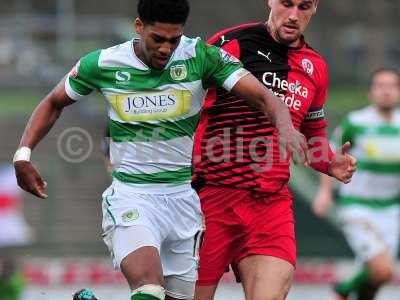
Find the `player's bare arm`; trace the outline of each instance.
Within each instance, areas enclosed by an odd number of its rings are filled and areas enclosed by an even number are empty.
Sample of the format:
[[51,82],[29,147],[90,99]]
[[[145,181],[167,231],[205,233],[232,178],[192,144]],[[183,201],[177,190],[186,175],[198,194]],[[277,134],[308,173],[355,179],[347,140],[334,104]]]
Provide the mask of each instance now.
[[347,153],[351,146],[350,142],[346,142],[337,152],[333,158],[329,165],[329,173],[332,177],[328,176],[324,174],[321,174],[319,188],[316,196],[313,202],[313,211],[318,217],[322,217],[326,214],[328,210],[332,205],[333,201],[332,197],[332,193],[334,178],[344,183],[349,183],[356,170],[356,160],[354,157]]
[[293,158],[296,163],[308,163],[307,153],[308,149],[307,143],[304,135],[294,128],[288,108],[284,103],[275,96],[252,75],[248,74],[238,81],[232,90],[232,92],[243,98],[250,104],[266,114],[271,122],[275,125],[279,133],[279,139],[282,150],[283,148],[288,156]]
[[312,205],[312,209],[315,215],[319,217],[324,217],[328,210],[332,205],[333,203],[332,192],[334,179],[331,177],[325,174],[320,174],[320,177],[319,188],[315,197]]
[[65,107],[75,102],[67,96],[64,87],[65,79],[63,79],[40,103],[33,112],[22,136],[19,147],[14,157],[14,165],[19,186],[26,191],[40,198],[46,198],[46,182],[44,181],[35,167],[30,161],[30,152],[46,135],[59,117],[64,107]]

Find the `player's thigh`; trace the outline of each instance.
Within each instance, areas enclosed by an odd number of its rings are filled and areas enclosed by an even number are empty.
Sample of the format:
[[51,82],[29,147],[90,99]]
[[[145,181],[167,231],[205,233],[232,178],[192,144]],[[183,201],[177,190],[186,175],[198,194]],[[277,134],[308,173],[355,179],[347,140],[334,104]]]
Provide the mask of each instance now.
[[[164,242],[161,252],[162,262],[165,276],[176,275],[183,276],[182,278],[187,281],[197,280],[203,285],[216,284],[232,260],[232,254],[237,247],[231,248],[232,240],[240,236],[240,232],[231,232],[233,226],[226,226],[225,219],[221,217],[223,210],[213,210],[213,217],[218,216],[217,221],[213,218],[205,217],[205,226],[207,229],[203,236],[204,227],[203,220],[203,215],[200,208],[200,201],[198,196],[194,191],[177,195],[173,198],[169,196],[169,200],[171,219],[171,230],[168,237],[167,242]],[[229,225],[234,225],[235,221],[231,220]],[[199,276],[197,279],[197,268],[199,267]],[[200,263],[198,260],[200,254]]]
[[241,233],[235,230],[235,226],[231,227],[227,226],[223,223],[216,220],[212,221],[209,218],[206,222],[206,229],[200,251],[198,274],[198,279],[196,283],[195,300],[213,300],[217,286],[221,278],[233,260],[237,252],[241,247]]
[[260,255],[252,255],[254,256],[249,256],[241,260],[238,264],[238,268],[241,279],[243,283],[246,299],[251,300],[278,300],[285,299],[290,288],[294,271],[293,265],[285,260],[276,257]]
[[399,249],[400,224],[400,205],[394,205],[393,207],[389,207],[381,210],[377,212],[375,223],[378,228],[382,234],[381,234],[385,244],[386,244],[388,251],[391,257],[396,257]]
[[102,224],[103,230],[103,239],[109,250],[114,263],[115,268],[119,269],[123,259],[140,248],[145,247],[152,247],[156,249],[155,253],[158,253],[162,242],[165,238],[169,229],[164,220],[160,215],[164,216],[165,212],[168,211],[164,204],[166,200],[156,195],[136,193],[131,187],[114,181],[110,187],[103,193],[103,220]]
[[391,246],[389,240],[393,240],[390,226],[385,229],[380,223],[383,221],[379,213],[374,212],[370,209],[363,207],[354,206],[349,208],[345,207],[340,209],[339,211],[342,223],[342,228],[347,241],[357,257],[361,262],[366,263],[382,253],[388,252],[391,253],[395,247]]
[[115,227],[113,231],[108,234],[110,235],[104,238],[109,248],[114,261],[115,266],[120,268],[128,282],[132,290],[146,284],[162,284],[163,280],[161,262],[159,251],[159,242],[152,231],[145,226],[137,225],[127,227],[119,226]]
[[394,271],[394,261],[398,251],[400,228],[400,208],[397,204],[396,206],[386,208],[375,212],[374,215],[373,222],[380,234],[383,243],[386,247],[381,251],[366,262],[371,279],[378,284],[387,282],[392,279]]
[[204,229],[203,218],[200,207],[199,199],[195,191],[191,189],[182,192],[169,195],[167,199],[169,208],[168,217],[170,224],[170,230],[167,237],[163,242],[160,253],[162,266],[164,274],[165,290],[166,295],[175,299],[193,299],[195,284],[197,278],[198,258],[199,247],[202,237]]
[[182,240],[168,241],[163,244],[161,248],[161,261],[164,274],[165,290],[167,296],[177,299],[193,299],[194,295],[195,283],[197,278],[198,256],[198,246],[202,231],[197,231],[199,232],[189,238]]
[[160,259],[157,248],[149,246],[145,246],[138,249],[128,254],[122,261],[120,266],[121,270],[128,282],[132,290],[137,288],[148,284],[163,285],[163,281],[162,270]]
[[239,252],[244,246],[243,242],[245,238],[246,232],[242,218],[236,214],[235,207],[242,202],[248,193],[241,190],[216,187],[207,186],[198,191],[202,202],[202,210],[205,216],[205,231],[203,241],[200,249],[199,276],[197,283],[202,294],[212,294],[212,292],[222,276]]

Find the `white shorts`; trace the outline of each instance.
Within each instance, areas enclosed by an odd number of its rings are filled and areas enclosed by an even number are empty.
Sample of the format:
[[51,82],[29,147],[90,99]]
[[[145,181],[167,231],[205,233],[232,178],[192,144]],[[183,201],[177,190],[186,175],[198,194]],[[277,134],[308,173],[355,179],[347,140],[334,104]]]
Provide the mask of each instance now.
[[[198,196],[189,184],[173,187],[164,188],[162,195],[159,191],[143,188],[138,188],[115,180],[112,184],[103,194],[103,238],[111,254],[115,267],[119,268],[122,260],[130,253],[144,246],[152,246],[158,249],[160,255],[164,277],[173,276],[186,281],[193,282],[197,281],[198,247],[203,227],[203,219]],[[136,232],[133,236],[132,231]]]
[[360,205],[341,206],[338,211],[345,236],[351,248],[359,260],[364,263],[370,260],[383,251],[388,251],[391,256],[396,257],[399,245],[400,223],[400,206],[395,206],[384,208],[374,209]]

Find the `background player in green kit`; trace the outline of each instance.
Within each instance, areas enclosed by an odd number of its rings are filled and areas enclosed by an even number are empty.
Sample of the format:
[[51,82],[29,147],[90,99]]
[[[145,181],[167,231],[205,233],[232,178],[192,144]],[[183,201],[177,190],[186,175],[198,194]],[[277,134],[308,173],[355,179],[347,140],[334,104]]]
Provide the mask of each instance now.
[[[358,159],[357,171],[348,185],[340,185],[339,192],[339,198],[337,202],[340,221],[345,235],[356,256],[363,265],[357,274],[348,281],[344,281],[336,285],[337,299],[348,299],[350,294],[355,293],[358,300],[372,300],[380,287],[393,277],[394,260],[397,254],[400,229],[400,112],[397,106],[400,96],[400,75],[397,71],[389,69],[382,69],[375,72],[372,76],[369,89],[369,95],[372,105],[349,114],[335,131],[334,136],[334,144],[340,145],[341,141],[351,141],[352,147],[350,153]],[[328,177],[322,177],[319,191],[314,203],[314,210],[317,215],[323,215],[332,202],[332,180]]]
[[103,238],[109,249],[116,267],[121,269],[132,290],[131,300],[146,299],[193,299],[194,285],[197,275],[197,248],[203,225],[198,196],[191,187],[191,166],[193,138],[205,94],[210,86],[222,87],[241,96],[267,115],[277,128],[282,144],[299,162],[306,162],[306,143],[304,137],[293,128],[287,107],[243,68],[240,62],[224,51],[198,40],[183,36],[183,27],[189,12],[188,0],[141,0],[138,4],[138,17],[135,21],[135,28],[140,38],[110,48],[92,52],[82,58],[71,71],[49,95],[45,97],[33,113],[14,157],[14,164],[19,184],[25,190],[41,198],[46,198],[46,184],[30,161],[30,152],[48,132],[62,112],[63,108],[77,101],[94,90],[99,92],[107,99],[110,136],[110,157],[113,168],[113,184],[103,193]]

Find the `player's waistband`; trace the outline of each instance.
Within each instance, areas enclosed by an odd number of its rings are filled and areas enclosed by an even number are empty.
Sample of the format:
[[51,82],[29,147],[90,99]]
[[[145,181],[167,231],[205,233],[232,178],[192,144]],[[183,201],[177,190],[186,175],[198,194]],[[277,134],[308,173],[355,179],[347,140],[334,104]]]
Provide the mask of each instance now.
[[259,185],[252,187],[243,186],[239,185],[225,184],[222,182],[215,182],[206,180],[203,176],[195,176],[191,184],[194,190],[198,192],[205,187],[219,187],[223,189],[231,189],[232,191],[237,190],[245,190],[251,192],[255,198],[272,196],[279,195],[291,195],[288,186],[288,180],[283,180],[280,184],[273,187],[265,188],[260,187]]
[[113,178],[112,186],[115,188],[128,188],[132,192],[142,194],[170,194],[184,192],[193,190],[190,183],[185,183],[176,185],[170,184],[138,184],[123,182]]

